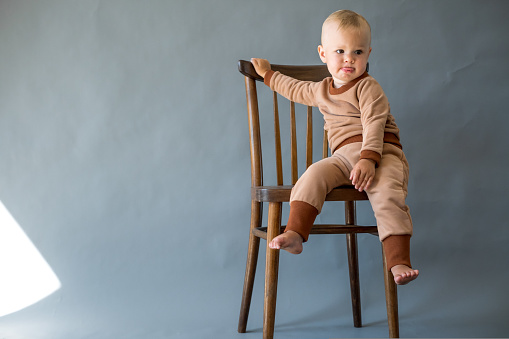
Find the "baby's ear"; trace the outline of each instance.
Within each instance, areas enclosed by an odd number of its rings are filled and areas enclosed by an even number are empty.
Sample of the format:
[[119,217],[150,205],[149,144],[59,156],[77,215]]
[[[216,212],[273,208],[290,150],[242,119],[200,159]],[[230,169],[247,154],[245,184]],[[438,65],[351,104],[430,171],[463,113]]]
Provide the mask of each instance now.
[[325,50],[322,45],[319,45],[318,48],[318,53],[322,62],[325,63],[326,63]]

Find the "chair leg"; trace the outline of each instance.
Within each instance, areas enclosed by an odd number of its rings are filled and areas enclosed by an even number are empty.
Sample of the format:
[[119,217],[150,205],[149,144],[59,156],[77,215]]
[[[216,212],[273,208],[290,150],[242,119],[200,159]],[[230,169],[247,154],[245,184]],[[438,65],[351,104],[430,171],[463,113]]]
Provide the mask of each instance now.
[[360,292],[360,286],[359,271],[358,262],[357,239],[356,234],[346,234],[347,243],[348,259],[350,279],[352,306],[354,326],[357,327],[362,327],[361,309]]
[[239,320],[238,327],[238,333],[245,333],[246,331],[247,324],[251,301],[257,263],[258,258],[260,238],[256,237],[252,232],[253,229],[261,226],[262,203],[252,201],[251,212],[251,225],[247,259],[245,276]]
[[280,233],[281,217],[281,213],[282,203],[270,203],[268,214],[269,216],[267,234],[266,263],[265,286],[264,311],[263,334],[263,339],[272,339],[274,334],[275,316],[277,293],[278,272],[279,262],[279,250],[270,249],[267,244]]
[[387,267],[387,263],[385,253],[382,245],[383,262],[384,276],[385,288],[387,311],[388,322],[389,330],[389,338],[399,338],[399,323],[398,308],[397,287],[392,273]]
[[[350,281],[352,305],[354,327],[362,327],[360,292],[360,285],[358,261],[357,238],[356,234],[352,233],[346,235],[347,244],[348,258]],[[345,223],[348,225],[354,225],[356,222],[355,202],[351,201],[345,201]]]

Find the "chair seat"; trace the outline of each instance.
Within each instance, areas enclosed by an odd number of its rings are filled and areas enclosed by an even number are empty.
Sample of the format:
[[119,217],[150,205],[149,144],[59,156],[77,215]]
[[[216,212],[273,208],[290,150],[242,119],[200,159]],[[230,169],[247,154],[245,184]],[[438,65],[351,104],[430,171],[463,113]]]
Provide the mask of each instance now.
[[[252,200],[259,202],[290,202],[290,196],[293,185],[285,185],[283,186],[255,186],[251,188],[251,194]],[[348,186],[341,186],[334,189],[326,196],[326,201],[351,201],[368,200],[368,195],[364,192],[360,192],[350,185]]]

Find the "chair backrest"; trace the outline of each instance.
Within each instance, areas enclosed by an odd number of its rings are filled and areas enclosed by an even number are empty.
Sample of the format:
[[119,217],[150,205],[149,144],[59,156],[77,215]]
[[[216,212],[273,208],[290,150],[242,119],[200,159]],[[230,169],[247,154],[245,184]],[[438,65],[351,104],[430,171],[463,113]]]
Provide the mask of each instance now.
[[[263,78],[257,74],[251,62],[241,60],[239,63],[239,70],[245,77],[246,94],[250,135],[251,168],[252,178],[252,186],[263,186],[263,179],[262,148],[260,126],[260,117],[256,85],[256,81],[263,81]],[[272,70],[277,71],[297,79],[307,81],[320,81],[331,75],[328,71],[326,65],[310,66],[271,65]],[[274,132],[275,144],[276,167],[277,185],[283,185],[283,158],[281,152],[281,138],[278,99],[278,95],[274,91],[273,97]],[[295,184],[298,178],[297,145],[297,134],[295,114],[295,103],[290,101],[290,145],[291,153],[290,157],[291,175],[291,183]],[[306,168],[312,164],[313,160],[313,133],[312,116],[313,108],[308,105],[307,110],[306,137]],[[320,141],[322,144],[322,158],[328,157],[328,144],[326,131],[324,129],[323,136]]]

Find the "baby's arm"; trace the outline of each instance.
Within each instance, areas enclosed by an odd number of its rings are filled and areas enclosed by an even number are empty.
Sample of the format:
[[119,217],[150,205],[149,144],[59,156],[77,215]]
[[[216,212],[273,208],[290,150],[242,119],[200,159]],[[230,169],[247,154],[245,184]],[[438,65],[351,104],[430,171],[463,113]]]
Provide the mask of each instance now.
[[367,81],[358,88],[362,90],[358,93],[359,103],[361,114],[361,121],[363,128],[363,148],[361,151],[361,158],[351,171],[350,179],[358,191],[367,190],[374,179],[375,173],[375,169],[381,160],[381,155],[383,148],[384,131],[390,110],[387,99],[380,86],[375,80]]
[[264,78],[267,71],[271,70],[271,68],[270,64],[267,59],[252,58],[251,61],[256,71],[260,76]]
[[252,58],[251,61],[257,73],[264,78],[264,83],[272,89],[284,97],[293,102],[309,106],[318,106],[318,102],[316,100],[316,91],[322,82],[302,81],[272,70],[271,65],[268,61],[264,59]]

